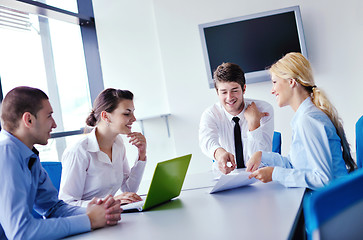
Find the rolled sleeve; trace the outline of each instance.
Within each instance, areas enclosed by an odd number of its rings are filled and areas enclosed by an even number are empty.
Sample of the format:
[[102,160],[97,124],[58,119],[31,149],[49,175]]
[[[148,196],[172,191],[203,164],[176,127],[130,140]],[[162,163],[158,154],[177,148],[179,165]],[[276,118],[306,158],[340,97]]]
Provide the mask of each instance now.
[[259,111],[264,112],[268,112],[269,115],[261,118],[260,122],[260,126],[256,129],[252,131],[246,129],[247,133],[248,145],[248,158],[254,153],[258,151],[272,151],[272,143],[274,128],[274,116],[273,107],[269,104],[265,102],[261,101],[255,101],[256,105],[258,105]]
[[202,115],[199,128],[199,145],[203,153],[207,156],[212,159],[214,159],[214,154],[217,149],[221,147],[222,147],[219,142],[219,131],[217,123],[216,124],[215,119],[219,119],[221,118],[217,116],[213,116],[212,110],[208,109],[202,114]]
[[144,161],[136,160],[134,166],[130,169],[132,170],[125,171],[127,169],[129,169],[128,165],[128,161],[124,161],[125,166],[127,163],[127,167],[124,166],[124,180],[125,180],[123,184],[122,185],[121,190],[124,192],[137,192],[142,179],[143,174],[146,166],[147,159]]

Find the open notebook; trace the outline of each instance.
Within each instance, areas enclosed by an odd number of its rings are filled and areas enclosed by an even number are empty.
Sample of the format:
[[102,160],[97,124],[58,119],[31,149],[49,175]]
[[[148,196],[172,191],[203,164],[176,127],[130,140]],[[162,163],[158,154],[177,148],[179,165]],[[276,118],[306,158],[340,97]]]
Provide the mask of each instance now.
[[158,163],[155,169],[154,173],[149,189],[148,193],[146,197],[143,201],[132,203],[121,206],[124,211],[136,210],[143,211],[149,209],[155,206],[170,200],[175,197],[179,196],[192,155],[191,154],[161,162]]
[[250,179],[249,178],[249,174],[250,176],[251,172],[246,172],[244,167],[241,169],[236,169],[230,173],[226,175],[222,175],[216,179],[217,181],[210,193],[213,193],[226,190],[235,188],[240,187],[254,183],[258,180],[254,178]]

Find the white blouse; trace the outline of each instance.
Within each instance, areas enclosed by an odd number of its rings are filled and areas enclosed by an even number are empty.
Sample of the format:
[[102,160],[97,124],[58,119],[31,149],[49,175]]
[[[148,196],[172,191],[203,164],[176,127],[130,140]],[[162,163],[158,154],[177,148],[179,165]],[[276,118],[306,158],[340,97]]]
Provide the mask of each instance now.
[[146,161],[140,161],[136,160],[134,166],[130,169],[126,155],[125,147],[121,136],[118,135],[112,147],[112,163],[106,153],[101,152],[95,134],[96,127],[92,132],[88,134],[77,143],[64,151],[62,158],[62,174],[59,194],[59,198],[72,205],[81,206],[86,207],[93,197],[102,198],[110,194],[113,195],[120,189],[124,192],[137,192],[145,167]]

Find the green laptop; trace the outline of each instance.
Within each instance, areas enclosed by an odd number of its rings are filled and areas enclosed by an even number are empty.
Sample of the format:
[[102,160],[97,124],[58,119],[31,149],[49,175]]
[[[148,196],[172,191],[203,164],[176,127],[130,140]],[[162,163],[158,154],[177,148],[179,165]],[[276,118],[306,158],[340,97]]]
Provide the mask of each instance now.
[[142,211],[146,210],[163,203],[168,201],[176,197],[180,194],[182,187],[186,174],[191,158],[191,154],[165,161],[159,162],[156,167],[153,176],[146,199],[143,201],[127,204],[121,207],[126,211],[137,209],[137,210]]

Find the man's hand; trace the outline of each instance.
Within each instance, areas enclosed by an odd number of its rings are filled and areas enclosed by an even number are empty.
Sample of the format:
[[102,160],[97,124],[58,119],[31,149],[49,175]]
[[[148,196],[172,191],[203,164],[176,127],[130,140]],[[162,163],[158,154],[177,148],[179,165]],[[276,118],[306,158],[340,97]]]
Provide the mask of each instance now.
[[[215,152],[214,157],[215,155],[215,159],[217,162],[219,170],[224,174],[227,174],[234,170],[237,166],[235,160],[234,155],[228,152],[222,148],[218,148]],[[232,166],[228,166],[228,161],[231,165]]]
[[103,201],[105,202],[104,206],[106,210],[106,215],[107,225],[116,225],[121,218],[122,208],[120,207],[121,205],[121,201],[116,199],[110,195],[108,195]]
[[260,127],[260,122],[261,118],[269,115],[269,113],[267,112],[260,112],[254,102],[252,102],[246,109],[244,112],[244,116],[248,124],[249,130],[250,131],[252,131]]
[[121,214],[122,210],[120,207],[120,200],[116,200],[110,195],[106,197],[106,198],[102,200],[97,198],[93,198],[89,204],[88,204],[86,213],[88,216],[90,220],[92,230],[93,229],[95,229],[103,227],[107,225],[116,225],[117,223],[121,218]]
[[95,229],[100,228],[105,226],[107,221],[106,218],[106,211],[104,205],[104,204],[101,200],[97,198],[93,198],[91,202],[88,203],[86,214],[87,214],[90,220],[91,225],[91,229]]
[[274,167],[263,167],[253,172],[249,177],[249,179],[253,178],[253,177],[265,183],[273,181],[272,180],[272,172],[273,174]]

